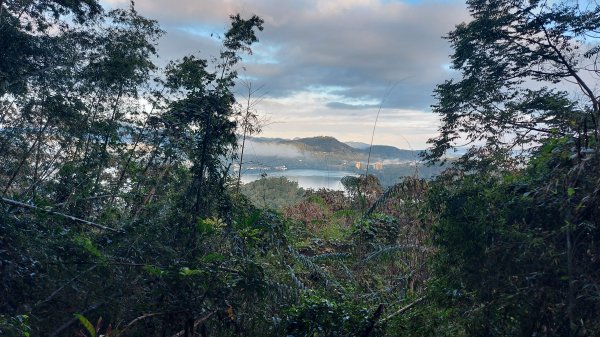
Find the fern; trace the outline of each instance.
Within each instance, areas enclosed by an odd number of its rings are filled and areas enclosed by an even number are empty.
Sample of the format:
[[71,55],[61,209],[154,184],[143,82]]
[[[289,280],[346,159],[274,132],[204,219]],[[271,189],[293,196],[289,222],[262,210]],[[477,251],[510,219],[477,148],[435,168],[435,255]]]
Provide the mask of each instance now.
[[363,259],[363,263],[366,263],[372,260],[395,252],[402,251],[415,251],[425,252],[429,249],[424,246],[412,244],[399,244],[397,245],[385,246],[376,251],[373,252],[367,256]]
[[349,253],[324,253],[322,254],[316,255],[309,258],[311,261],[316,262],[327,260],[332,260],[345,259],[351,256]]
[[292,256],[299,262],[308,270],[312,272],[317,273],[323,280],[326,286],[332,285],[338,288],[343,288],[338,281],[317,265],[313,263],[310,258],[301,254],[292,247],[288,245],[288,249]]
[[416,192],[425,189],[427,186],[425,180],[407,177],[404,180],[392,186],[385,191],[372,205],[363,215],[362,220],[367,218],[382,206],[390,199],[397,196],[406,195],[410,194],[410,192]]
[[363,220],[367,218],[378,209],[383,205],[390,199],[400,194],[404,189],[405,185],[401,182],[394,185],[387,189],[371,206],[368,210],[364,213],[362,218]]
[[306,288],[302,282],[297,278],[290,266],[287,267],[290,271],[290,277],[292,281],[297,287],[293,287],[289,285],[277,282],[266,282],[267,286],[271,291],[267,292],[268,295],[277,300],[282,299],[287,299],[296,297],[300,294],[300,290],[306,290]]
[[293,268],[288,265],[289,273],[290,271],[290,276],[293,282],[299,289],[304,290],[308,290],[308,289],[295,274],[293,270]]

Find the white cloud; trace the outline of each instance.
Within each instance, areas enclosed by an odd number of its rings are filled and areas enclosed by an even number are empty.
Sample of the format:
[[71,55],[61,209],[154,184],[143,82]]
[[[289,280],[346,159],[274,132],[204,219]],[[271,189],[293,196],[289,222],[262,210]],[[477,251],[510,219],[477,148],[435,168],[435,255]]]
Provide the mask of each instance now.
[[[299,92],[287,97],[279,98],[265,98],[257,107],[259,112],[268,116],[271,123],[263,129],[263,136],[287,138],[298,137],[308,137],[320,135],[332,136],[345,141],[355,141],[370,142],[371,132],[377,116],[378,108],[360,109],[337,109],[333,110],[326,105],[329,101],[338,98],[334,95],[312,92]],[[424,149],[426,140],[436,133],[439,122],[436,115],[429,112],[405,109],[383,108],[380,112],[375,134],[375,144],[389,144],[405,148],[409,146],[415,149]]]
[[[135,6],[141,14],[158,20],[168,33],[159,46],[164,59],[177,58],[190,53],[201,51],[200,56],[206,58],[219,54],[218,42],[210,34],[220,35],[228,28],[228,15],[238,13],[245,17],[255,14],[265,19],[265,30],[259,33],[260,43],[254,47],[255,55],[244,58],[244,70],[239,74],[257,86],[264,86],[266,95],[258,111],[269,114],[275,123],[265,129],[265,136],[295,137],[300,136],[329,135],[346,140],[368,141],[379,102],[390,87],[394,88],[384,104],[376,137],[382,143],[399,144],[404,136],[416,148],[423,148],[427,139],[436,133],[437,117],[427,111],[433,102],[432,93],[435,86],[451,75],[447,67],[451,51],[447,42],[441,38],[457,24],[468,18],[464,3],[457,1],[432,1],[414,2],[367,0],[297,0],[293,1],[271,0],[173,0],[168,2],[156,0],[139,0]],[[105,4],[123,7],[128,6],[129,0],[105,0]]]

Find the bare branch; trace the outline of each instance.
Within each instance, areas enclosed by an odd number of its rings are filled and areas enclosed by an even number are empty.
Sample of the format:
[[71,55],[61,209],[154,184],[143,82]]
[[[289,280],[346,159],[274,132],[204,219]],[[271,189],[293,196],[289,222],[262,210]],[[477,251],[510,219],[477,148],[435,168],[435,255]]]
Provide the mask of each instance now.
[[401,308],[395,312],[391,314],[385,318],[380,321],[383,322],[384,322],[390,319],[407,311],[416,305],[422,302],[425,298],[425,296],[419,298],[407,305]]
[[126,233],[122,230],[116,229],[105,226],[97,223],[82,219],[66,214],[42,208],[32,205],[10,199],[4,197],[0,197],[0,201],[12,205],[20,207],[32,209],[65,218],[97,228],[114,232],[119,233]]

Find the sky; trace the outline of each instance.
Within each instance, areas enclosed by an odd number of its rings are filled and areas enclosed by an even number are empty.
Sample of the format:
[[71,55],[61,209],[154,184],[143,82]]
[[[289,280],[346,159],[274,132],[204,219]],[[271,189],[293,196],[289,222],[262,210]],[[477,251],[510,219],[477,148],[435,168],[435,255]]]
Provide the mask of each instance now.
[[[431,112],[431,105],[435,103],[433,92],[436,85],[456,75],[449,67],[451,50],[449,43],[442,38],[457,24],[469,20],[464,2],[452,0],[172,0],[139,0],[134,4],[140,14],[158,21],[166,33],[159,43],[160,64],[192,53],[207,59],[218,55],[220,43],[218,36],[223,34],[229,26],[229,16],[238,13],[246,19],[255,14],[264,19],[264,30],[258,34],[260,42],[253,46],[253,55],[244,57],[239,73],[241,79],[258,90],[253,96],[257,99],[256,110],[266,121],[261,136],[287,138],[321,136],[332,136],[344,141],[357,141],[369,143],[378,111],[379,116],[374,135],[374,144],[386,144],[402,148],[425,149],[427,139],[437,134],[438,116]],[[129,0],[104,0],[105,7],[112,8],[129,6]],[[242,84],[236,88],[241,99],[248,91]]]

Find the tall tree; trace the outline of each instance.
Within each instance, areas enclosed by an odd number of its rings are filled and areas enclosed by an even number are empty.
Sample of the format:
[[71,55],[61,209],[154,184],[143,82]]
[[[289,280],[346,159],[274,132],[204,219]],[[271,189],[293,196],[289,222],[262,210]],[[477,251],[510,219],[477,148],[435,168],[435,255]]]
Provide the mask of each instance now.
[[242,137],[240,146],[238,166],[238,174],[236,186],[237,193],[240,193],[241,178],[242,172],[245,147],[247,137],[257,133],[260,133],[264,123],[265,122],[260,120],[255,106],[260,102],[261,97],[253,97],[260,91],[262,87],[260,87],[253,89],[251,82],[243,82],[244,86],[247,90],[246,100],[244,105],[240,105],[240,110],[238,123],[242,133]]
[[236,123],[234,117],[237,112],[235,108],[235,99],[233,89],[237,75],[236,66],[241,59],[241,53],[251,53],[250,45],[258,41],[255,30],[263,30],[263,20],[256,16],[246,20],[237,15],[231,17],[231,26],[224,37],[222,50],[214,71],[209,70],[209,61],[190,56],[170,64],[167,69],[166,85],[172,93],[179,96],[171,103],[167,118],[169,127],[176,128],[181,136],[188,137],[190,141],[186,150],[192,164],[193,180],[190,192],[193,212],[201,216],[208,216],[210,207],[215,207],[214,196],[210,192],[220,192],[216,195],[223,195],[223,189],[229,170],[224,161],[237,148]]
[[596,2],[517,0],[469,0],[467,4],[474,20],[459,25],[447,36],[454,48],[453,65],[459,76],[438,86],[436,92],[438,102],[433,109],[443,118],[439,136],[429,141],[432,146],[425,157],[433,162],[443,160],[447,151],[465,142],[471,147],[457,164],[468,174],[441,178],[429,194],[432,212],[439,217],[433,227],[433,242],[435,246],[433,296],[453,318],[443,323],[451,335],[548,335],[581,336],[597,334],[599,324],[597,319],[598,300],[587,291],[598,286],[597,261],[588,255],[597,249],[599,200],[597,192],[600,119],[598,88],[598,59],[600,48],[597,37],[600,30],[600,6]]
[[[34,89],[31,85],[31,79],[45,76],[47,71],[58,66],[66,66],[61,54],[55,52],[56,42],[60,40],[63,32],[77,26],[90,24],[104,12],[96,0],[70,1],[28,1],[6,0],[0,2],[0,56],[0,96],[7,94],[22,95]],[[72,20],[66,20],[69,16]]]
[[597,39],[600,28],[600,6],[595,2],[563,1],[551,2],[539,0],[468,0],[467,4],[473,20],[459,25],[447,37],[453,46],[452,65],[460,74],[458,79],[448,81],[438,86],[435,92],[438,102],[433,108],[441,117],[440,135],[428,141],[432,146],[425,157],[432,161],[439,161],[448,150],[465,143],[471,145],[462,162],[468,167],[479,166],[484,167],[492,163],[513,164],[519,153],[529,150],[542,140],[569,135],[577,137],[579,149],[584,149],[597,140],[600,127],[600,109],[597,85],[600,46]]

